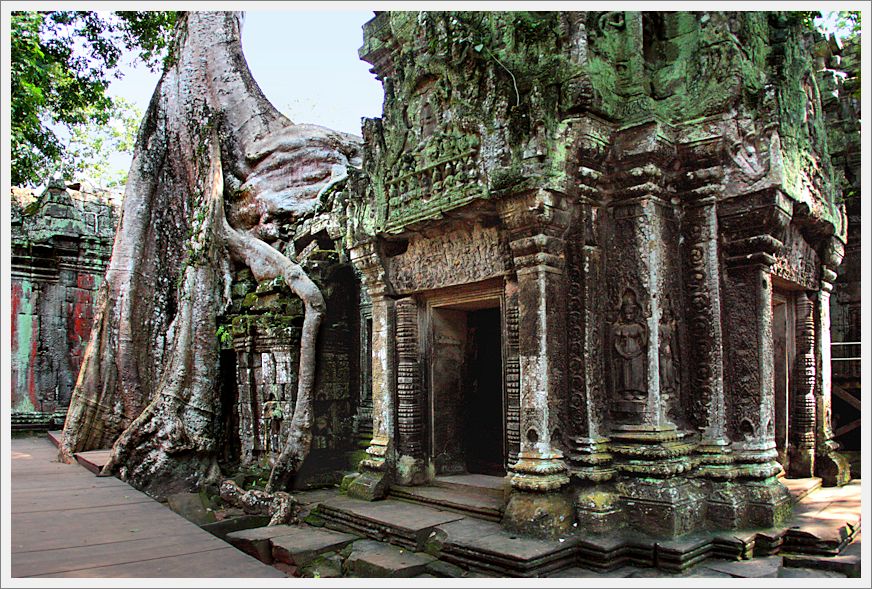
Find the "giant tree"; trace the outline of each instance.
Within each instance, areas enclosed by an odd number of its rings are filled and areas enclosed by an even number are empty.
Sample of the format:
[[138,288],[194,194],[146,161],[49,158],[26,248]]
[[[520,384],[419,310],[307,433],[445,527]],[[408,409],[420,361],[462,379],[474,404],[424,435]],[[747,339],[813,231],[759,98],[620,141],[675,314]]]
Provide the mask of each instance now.
[[241,14],[195,11],[178,16],[172,50],[173,60],[164,69],[139,131],[111,260],[99,297],[95,322],[65,424],[60,456],[69,462],[75,452],[114,444],[104,473],[114,473],[157,496],[217,478],[216,443],[222,413],[219,396],[217,318],[228,303],[232,264],[246,264],[258,281],[282,277],[304,304],[297,400],[287,440],[271,472],[268,489],[282,490],[310,450],[316,340],[325,305],[321,292],[298,264],[269,244],[277,234],[277,225],[312,211],[322,190],[343,178],[351,161],[358,157],[359,143],[354,137],[311,125],[293,124],[268,102],[253,79],[243,57],[240,40]]

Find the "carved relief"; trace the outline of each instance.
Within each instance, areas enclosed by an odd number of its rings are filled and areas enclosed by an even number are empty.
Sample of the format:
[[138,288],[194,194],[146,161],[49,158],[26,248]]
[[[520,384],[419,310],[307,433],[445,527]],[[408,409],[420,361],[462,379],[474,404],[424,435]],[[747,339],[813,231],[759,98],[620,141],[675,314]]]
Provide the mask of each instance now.
[[691,410],[684,413],[715,438],[723,434],[722,411],[718,411],[714,405],[723,403],[723,399],[717,399],[716,382],[719,376],[719,330],[715,322],[719,322],[713,303],[709,285],[711,270],[706,263],[706,254],[711,236],[711,231],[705,219],[706,209],[696,208],[688,211],[687,218],[689,222],[686,233],[685,280],[688,307],[686,313],[688,337],[693,344],[688,351],[692,363],[690,372],[692,396]]
[[659,367],[659,375],[661,402],[664,414],[672,417],[675,402],[679,397],[680,366],[677,353],[677,325],[672,306],[671,300],[667,297],[661,313],[659,324],[659,340],[658,345]]
[[779,255],[777,255],[771,271],[774,275],[801,286],[808,290],[816,290],[820,277],[818,257],[816,252],[805,240],[795,226],[791,225],[788,229],[784,242],[784,247]]
[[[614,352],[615,380],[615,389],[621,399],[633,403],[646,402],[648,395],[647,370],[647,360],[648,330],[643,320],[642,309],[635,290],[626,287],[621,299],[618,319],[612,325],[611,331]],[[643,405],[640,409],[645,410]]]
[[410,292],[480,281],[502,275],[506,270],[506,261],[502,253],[497,229],[477,226],[470,229],[462,229],[441,233],[425,239],[417,239],[410,242],[406,253],[387,259],[393,285],[397,292]]

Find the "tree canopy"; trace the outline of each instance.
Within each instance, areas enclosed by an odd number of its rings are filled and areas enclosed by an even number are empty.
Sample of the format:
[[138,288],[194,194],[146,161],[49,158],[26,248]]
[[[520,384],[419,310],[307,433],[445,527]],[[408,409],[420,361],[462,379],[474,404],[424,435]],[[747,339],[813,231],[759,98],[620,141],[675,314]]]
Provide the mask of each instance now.
[[106,94],[110,81],[123,75],[118,66],[124,51],[133,51],[152,70],[161,67],[163,60],[169,57],[167,50],[176,18],[176,12],[140,11],[100,12],[86,11],[16,11],[11,14],[11,140],[11,180],[14,185],[39,184],[54,172],[76,170],[75,157],[81,157],[81,150],[69,150],[57,132],[65,128],[75,144],[76,135],[81,142],[81,131],[88,125],[104,125],[125,110],[125,105]]

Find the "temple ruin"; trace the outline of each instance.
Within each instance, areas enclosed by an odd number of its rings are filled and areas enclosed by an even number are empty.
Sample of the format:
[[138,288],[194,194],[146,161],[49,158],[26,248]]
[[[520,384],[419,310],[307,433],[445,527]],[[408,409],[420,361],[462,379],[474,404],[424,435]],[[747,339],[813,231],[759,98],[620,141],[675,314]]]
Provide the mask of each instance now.
[[[317,192],[318,202],[300,214],[276,215],[265,241],[302,267],[324,296],[326,310],[318,337],[311,452],[291,484],[297,490],[337,485],[348,497],[373,501],[394,497],[464,511],[421,489],[450,488],[456,475],[477,475],[500,501],[497,507],[466,510],[520,536],[554,540],[586,535],[617,539],[614,547],[558,557],[603,567],[615,560],[630,531],[670,540],[694,533],[774,528],[789,518],[793,503],[785,481],[819,477],[827,487],[847,484],[852,474],[833,437],[831,341],[859,342],[859,248],[859,199],[845,207],[843,194],[859,195],[859,103],[851,94],[860,59],[842,61],[842,45],[807,29],[793,12],[378,12],[364,27],[360,55],[384,86],[383,115],[363,122],[362,164],[349,158],[348,177]],[[219,318],[221,467],[260,476],[278,459],[297,397],[304,305],[281,278],[259,281],[239,262],[231,270],[230,303]],[[351,529],[358,525],[331,507],[318,516]],[[763,534],[756,553],[776,552],[781,539]],[[563,567],[556,555],[522,574]],[[845,252],[851,256],[849,277],[837,282]],[[677,547],[677,563],[697,558],[689,547]],[[731,546],[721,553],[744,555],[749,548]]]

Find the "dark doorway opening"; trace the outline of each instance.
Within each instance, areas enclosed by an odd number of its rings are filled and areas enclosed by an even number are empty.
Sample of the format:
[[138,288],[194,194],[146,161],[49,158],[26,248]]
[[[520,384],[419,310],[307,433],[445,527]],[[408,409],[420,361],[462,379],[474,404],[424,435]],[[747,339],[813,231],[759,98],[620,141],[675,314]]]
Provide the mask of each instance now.
[[467,471],[473,473],[501,476],[505,475],[504,465],[503,430],[504,425],[502,379],[501,317],[499,308],[488,308],[469,312],[467,316],[467,341],[466,368],[467,380],[463,395],[464,447]]
[[786,472],[789,468],[789,444],[790,436],[789,427],[791,384],[790,377],[794,354],[794,318],[792,300],[787,293],[774,293],[772,302],[773,310],[772,328],[773,342],[773,362],[775,405],[775,435],[779,461]]

